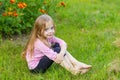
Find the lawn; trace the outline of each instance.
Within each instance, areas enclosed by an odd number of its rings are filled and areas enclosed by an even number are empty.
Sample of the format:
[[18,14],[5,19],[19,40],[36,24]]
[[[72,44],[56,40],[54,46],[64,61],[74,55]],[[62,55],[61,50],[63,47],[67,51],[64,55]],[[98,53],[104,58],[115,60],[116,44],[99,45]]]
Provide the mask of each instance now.
[[45,74],[31,74],[28,69],[25,60],[21,58],[21,53],[27,40],[28,40],[29,35],[22,35],[5,39],[0,39],[0,80],[119,80],[120,78],[120,48],[115,46],[112,42],[116,40],[116,38],[120,38],[120,22],[119,24],[120,18],[120,5],[119,7],[120,0],[73,0],[75,1],[70,0],[65,0],[66,6],[64,9],[58,11],[60,12],[55,16],[53,18],[57,27],[56,30],[56,36],[60,37],[60,38],[64,39],[68,46],[68,51],[78,60],[92,65],[92,69],[87,73],[83,75],[77,74],[79,75],[73,75],[63,68],[57,64],[54,63],[48,70]]

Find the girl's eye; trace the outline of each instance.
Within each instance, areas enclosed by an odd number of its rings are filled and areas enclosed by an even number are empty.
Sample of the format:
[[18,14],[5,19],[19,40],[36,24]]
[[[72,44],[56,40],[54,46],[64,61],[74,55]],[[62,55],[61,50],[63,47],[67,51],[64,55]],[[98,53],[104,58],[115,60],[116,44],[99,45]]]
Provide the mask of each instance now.
[[54,27],[51,27],[51,29],[54,29]]
[[45,28],[45,31],[52,29],[54,29],[53,25],[52,27],[48,28]]

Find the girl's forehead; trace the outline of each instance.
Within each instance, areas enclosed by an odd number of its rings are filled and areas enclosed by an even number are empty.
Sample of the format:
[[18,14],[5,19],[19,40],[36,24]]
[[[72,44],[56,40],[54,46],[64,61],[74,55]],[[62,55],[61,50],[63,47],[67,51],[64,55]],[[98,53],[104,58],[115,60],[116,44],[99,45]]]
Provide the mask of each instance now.
[[54,24],[50,21],[49,20],[46,24],[46,28],[52,27],[53,25]]

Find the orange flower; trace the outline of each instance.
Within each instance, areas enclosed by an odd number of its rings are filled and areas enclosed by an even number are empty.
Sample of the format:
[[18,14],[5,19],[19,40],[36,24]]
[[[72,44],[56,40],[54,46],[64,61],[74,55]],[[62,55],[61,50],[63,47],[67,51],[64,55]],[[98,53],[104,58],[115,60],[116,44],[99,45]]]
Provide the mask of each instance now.
[[7,13],[4,13],[1,15],[6,16],[7,16]]
[[18,5],[19,8],[24,8],[28,5],[27,4],[23,2],[19,2]]
[[27,4],[23,2],[22,4],[25,8],[27,5]]
[[17,17],[18,15],[16,11],[15,13],[14,11],[13,16]]
[[24,8],[24,7],[19,1],[18,6],[20,8]]
[[42,13],[46,13],[46,11],[42,9],[39,11]]
[[14,13],[12,12],[11,12],[6,13],[10,16]]
[[15,0],[10,0],[10,2],[11,4],[15,3]]
[[59,3],[61,4],[61,6],[65,7],[65,3],[63,2]]

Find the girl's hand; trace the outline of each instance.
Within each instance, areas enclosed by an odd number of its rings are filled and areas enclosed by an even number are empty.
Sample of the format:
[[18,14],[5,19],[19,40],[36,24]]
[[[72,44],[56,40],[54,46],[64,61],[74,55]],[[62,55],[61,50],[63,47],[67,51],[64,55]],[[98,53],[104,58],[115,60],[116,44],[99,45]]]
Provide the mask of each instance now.
[[67,44],[65,43],[60,46],[61,48],[61,49],[60,53],[57,54],[56,63],[61,63],[63,61],[65,52],[66,52]]
[[60,64],[63,60],[64,57],[60,54],[58,54],[56,59],[55,60],[56,63]]

